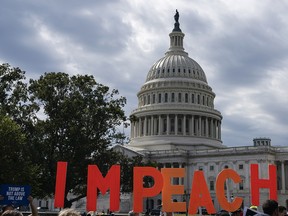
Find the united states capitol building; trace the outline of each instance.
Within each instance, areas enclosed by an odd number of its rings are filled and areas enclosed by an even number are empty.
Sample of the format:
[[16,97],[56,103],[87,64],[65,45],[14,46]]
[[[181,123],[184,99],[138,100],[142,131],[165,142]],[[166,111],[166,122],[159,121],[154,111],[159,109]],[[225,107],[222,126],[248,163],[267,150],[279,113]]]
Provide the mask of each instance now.
[[[208,82],[204,71],[200,65],[185,52],[184,45],[184,34],[180,28],[178,12],[175,16],[174,28],[170,34],[170,47],[163,57],[156,61],[149,70],[145,81],[137,94],[138,100],[138,107],[132,111],[130,118],[131,124],[130,143],[125,145],[118,145],[114,147],[115,151],[119,151],[129,156],[142,155],[145,159],[157,162],[159,168],[185,168],[186,172],[185,178],[174,178],[172,183],[184,185],[185,189],[185,195],[174,198],[180,202],[189,199],[189,195],[194,171],[199,170],[203,171],[216,210],[221,210],[215,191],[215,184],[218,173],[225,168],[230,168],[234,170],[241,176],[242,182],[238,184],[228,182],[229,195],[231,200],[235,197],[242,197],[244,201],[243,206],[251,206],[250,187],[250,164],[259,164],[259,179],[268,178],[268,165],[273,164],[277,166],[277,175],[278,203],[287,207],[288,201],[288,166],[286,161],[288,154],[288,147],[274,147],[270,138],[251,138],[251,146],[227,147],[221,140],[221,131],[222,115],[214,106],[214,100],[216,96]],[[161,195],[143,201],[145,209],[155,209],[161,202]],[[126,212],[132,209],[131,199],[122,199],[121,204],[121,211]],[[269,193],[267,189],[261,189],[260,204],[268,198]]]

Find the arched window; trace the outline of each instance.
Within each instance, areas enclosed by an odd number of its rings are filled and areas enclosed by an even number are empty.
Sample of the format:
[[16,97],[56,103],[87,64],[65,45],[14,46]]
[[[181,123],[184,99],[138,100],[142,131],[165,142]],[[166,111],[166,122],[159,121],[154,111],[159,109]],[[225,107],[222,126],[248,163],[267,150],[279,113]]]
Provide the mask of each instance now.
[[147,101],[148,99],[147,104],[150,104],[150,95],[148,95],[148,97]]
[[188,103],[188,93],[185,93],[185,103]]
[[171,93],[171,102],[175,102],[175,94],[173,93]]
[[179,102],[183,101],[181,100],[182,98],[181,99],[182,95],[181,93],[178,93],[178,102]]
[[200,104],[200,95],[197,95],[197,103]]
[[161,103],[161,93],[159,93],[158,96],[158,103]]
[[152,103],[154,104],[156,100],[156,97],[154,93],[153,96]]
[[194,103],[195,103],[194,94],[192,94],[191,102]]
[[164,103],[165,101],[167,104],[168,100],[168,93],[165,93]]

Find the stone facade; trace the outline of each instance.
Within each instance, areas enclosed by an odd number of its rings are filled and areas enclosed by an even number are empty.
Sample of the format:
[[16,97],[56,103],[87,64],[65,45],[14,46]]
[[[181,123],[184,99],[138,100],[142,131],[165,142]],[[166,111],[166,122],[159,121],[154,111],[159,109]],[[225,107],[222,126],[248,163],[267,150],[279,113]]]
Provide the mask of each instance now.
[[[255,138],[252,146],[228,147],[221,142],[221,126],[222,116],[220,112],[214,108],[214,100],[216,95],[208,84],[205,73],[199,64],[188,56],[183,46],[184,33],[180,30],[178,20],[177,21],[178,28],[174,28],[170,35],[170,47],[163,58],[159,59],[150,69],[145,82],[138,93],[138,106],[131,114],[131,141],[127,146],[116,145],[114,149],[130,156],[141,154],[148,160],[156,161],[159,165],[159,169],[165,167],[186,168],[186,178],[173,179],[174,184],[181,184],[185,186],[186,197],[182,196],[174,197],[179,201],[186,200],[188,194],[191,190],[191,181],[195,170],[203,170],[216,210],[221,210],[215,192],[215,181],[218,173],[226,167],[231,168],[238,173],[243,181],[239,185],[228,181],[229,199],[233,199],[234,196],[242,197],[244,201],[243,206],[251,206],[250,193],[250,164],[259,164],[259,178],[268,178],[268,164],[277,165],[278,200],[281,205],[287,206],[288,184],[288,168],[286,159],[288,155],[288,147],[272,147],[270,138]],[[161,196],[144,201],[144,209],[155,209],[161,202]],[[268,190],[264,189],[261,193],[261,203],[268,198]]]

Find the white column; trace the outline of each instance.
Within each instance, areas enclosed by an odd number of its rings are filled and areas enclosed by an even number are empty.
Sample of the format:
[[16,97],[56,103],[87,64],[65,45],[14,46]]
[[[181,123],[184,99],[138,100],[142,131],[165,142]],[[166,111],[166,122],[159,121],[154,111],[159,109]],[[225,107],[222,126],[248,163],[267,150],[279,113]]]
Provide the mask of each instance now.
[[147,120],[147,136],[150,136],[151,134],[151,117],[148,117]]
[[159,115],[159,131],[158,135],[161,135],[162,133],[162,122],[161,115]]
[[219,120],[218,132],[219,136],[218,134],[218,139],[221,139],[221,121]]
[[168,136],[170,133],[170,123],[169,114],[167,114],[167,131],[166,132]]
[[219,133],[218,126],[219,123],[217,119],[216,122],[216,128],[215,126],[216,134],[216,139],[220,138],[219,137]]
[[199,136],[202,136],[202,121],[201,123],[202,119],[200,115],[199,118]]
[[176,113],[175,116],[175,124],[174,122],[175,126],[175,135],[179,134],[178,133],[178,117]]
[[186,115],[184,115],[183,120],[183,134],[185,137],[186,133]]
[[194,117],[192,114],[191,119],[191,127],[190,131],[191,131],[190,135],[193,136],[194,136]]
[[205,117],[205,136],[208,137],[208,117]]
[[147,116],[145,116],[144,121],[144,125],[143,136],[146,136],[147,134]]
[[152,114],[151,119],[151,135],[154,135],[154,117]]
[[214,138],[213,137],[213,119],[210,120],[210,126],[209,124],[210,128],[210,137]]
[[249,177],[249,168],[250,170],[249,166],[249,162],[247,161],[245,161],[245,184],[244,188],[247,190],[248,190],[250,186],[249,185],[250,180]]
[[214,138],[217,138],[216,132],[216,128],[217,120],[214,120],[213,123],[213,134]]
[[142,134],[141,135],[142,130],[142,124],[141,117],[139,117],[139,138]]
[[285,163],[284,165],[285,161],[281,161],[281,180],[282,188],[281,188],[283,193],[285,193]]
[[134,127],[135,133],[134,132],[136,138],[137,136],[138,138],[138,119],[135,123],[135,129]]

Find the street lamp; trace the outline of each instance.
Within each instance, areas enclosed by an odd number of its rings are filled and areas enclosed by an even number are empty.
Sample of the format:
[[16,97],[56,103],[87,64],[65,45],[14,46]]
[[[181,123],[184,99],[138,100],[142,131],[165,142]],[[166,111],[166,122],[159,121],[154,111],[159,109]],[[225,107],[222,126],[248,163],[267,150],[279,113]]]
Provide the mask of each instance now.
[[188,210],[189,206],[190,194],[185,192],[187,191],[185,189],[184,194],[184,199],[186,202],[186,216],[188,216]]

